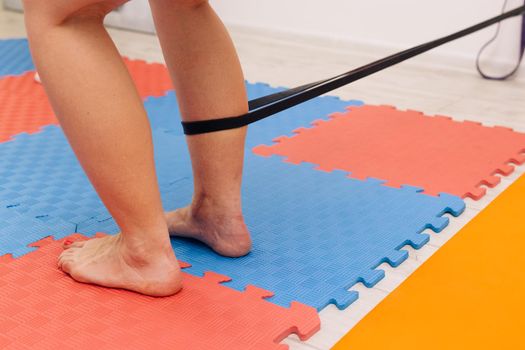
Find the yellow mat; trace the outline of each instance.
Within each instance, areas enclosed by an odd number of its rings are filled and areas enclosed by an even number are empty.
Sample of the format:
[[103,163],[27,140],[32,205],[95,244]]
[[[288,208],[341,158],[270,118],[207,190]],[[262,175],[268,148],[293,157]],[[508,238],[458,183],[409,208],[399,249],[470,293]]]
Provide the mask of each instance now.
[[438,251],[401,285],[384,300],[340,341],[332,350],[350,349],[354,350],[369,349],[379,350],[444,349],[525,349],[525,174]]

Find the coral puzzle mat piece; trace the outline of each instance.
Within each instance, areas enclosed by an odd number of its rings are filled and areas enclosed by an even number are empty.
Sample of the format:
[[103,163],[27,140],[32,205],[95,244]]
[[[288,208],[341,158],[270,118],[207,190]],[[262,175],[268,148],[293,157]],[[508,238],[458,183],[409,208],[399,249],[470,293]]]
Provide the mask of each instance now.
[[[371,287],[383,277],[383,271],[374,269],[385,261],[396,267],[407,257],[407,252],[400,249],[408,243],[417,249],[427,242],[429,235],[421,232],[428,228],[440,232],[449,222],[442,214],[448,213],[459,215],[465,207],[461,198],[444,194],[438,197],[422,195],[417,188],[407,187],[399,189],[382,186],[380,182],[372,180],[362,181],[347,178],[345,174],[313,171],[309,165],[298,166],[284,163],[277,157],[268,158],[258,157],[247,151],[244,180],[243,199],[246,219],[253,236],[254,250],[246,257],[235,259],[220,257],[208,248],[196,242],[182,239],[173,239],[173,245],[178,256],[193,265],[188,272],[198,275],[210,270],[235,278],[228,285],[239,291],[251,284],[277,293],[269,300],[285,307],[295,300],[320,309],[331,303],[343,309],[357,298],[357,293],[348,291],[355,283],[362,282]],[[0,173],[0,178],[11,179],[0,193],[0,198],[11,198],[11,210],[34,217],[41,217],[47,224],[56,221],[76,222],[78,231],[117,233],[117,228],[80,169],[59,128],[50,127],[44,132],[0,145],[0,160],[6,161],[0,168],[8,173]],[[156,130],[153,135],[157,168],[165,210],[170,210],[187,205],[191,200],[193,187],[190,160],[184,137]],[[18,195],[24,200],[16,201]]]
[[525,135],[504,127],[486,127],[474,122],[458,122],[442,116],[429,117],[415,111],[400,111],[388,106],[350,107],[348,112],[332,114],[329,121],[316,121],[313,128],[303,128],[295,130],[296,136],[275,138],[275,145],[256,147],[255,152],[261,155],[277,154],[285,157],[289,162],[298,163],[303,161],[318,164],[320,169],[328,171],[336,169],[347,171],[354,178],[372,177],[385,180],[387,185],[396,187],[405,184],[421,187],[427,193],[432,195],[442,192],[450,193],[458,196],[479,199],[485,194],[486,190],[482,185],[493,187],[501,180],[496,174],[507,175],[515,169],[510,163],[521,164],[525,163]]
[[[317,119],[326,117],[330,114],[339,111],[344,111],[347,106],[361,106],[363,102],[355,100],[343,100],[337,97],[331,96],[321,96],[270,117],[249,125],[246,144],[250,148],[265,143],[271,142],[274,137],[285,134],[296,128],[307,125]],[[148,98],[145,102],[145,106],[153,129],[160,129],[167,130],[176,135],[183,135],[183,131],[180,123],[181,118],[174,91],[169,91],[165,96]],[[246,83],[246,88],[249,99],[252,99],[281,91],[285,88],[276,88],[263,83]]]
[[[59,125],[42,85],[34,80],[35,71],[29,71],[20,75],[4,77],[0,81],[0,142],[8,141],[15,135],[23,132],[32,134],[40,131],[42,127],[49,125]],[[164,96],[168,90],[172,89],[170,79],[165,66],[158,63],[147,63],[143,61],[124,58],[124,60],[141,96],[145,98],[151,96]]]
[[124,57],[124,61],[141,97],[145,99],[149,97],[160,97],[165,95],[169,90],[173,90],[173,86],[166,65],[159,63],[149,63],[142,60],[134,60]]
[[[30,71],[20,76],[7,77],[0,80],[0,142],[8,141],[15,135],[23,132],[32,134],[40,131],[42,127],[49,125],[59,125],[41,84],[34,81],[34,72]],[[165,68],[162,64],[155,64],[138,61],[126,60],[128,67],[142,97],[146,97],[145,106],[153,129],[159,129],[168,130],[175,134],[182,135],[181,118],[174,90],[169,91],[171,84]],[[344,101],[334,97],[320,97],[303,105],[295,107],[271,118],[266,119],[250,126],[247,139],[247,145],[254,146],[269,141],[277,135],[281,135],[302,125],[307,125],[312,121],[335,111],[342,111],[348,105],[360,105],[361,101]],[[262,83],[246,83],[247,94],[252,98],[274,93],[283,89],[274,88]]]
[[30,71],[18,76],[11,76],[0,79],[0,143],[11,140],[13,136],[22,133],[27,133],[32,134],[40,131],[43,126],[50,125],[58,125],[58,122],[49,103],[43,87],[34,80],[34,71]]
[[483,211],[462,229],[350,331],[333,349],[337,350],[356,349],[371,349],[414,350],[424,348],[429,350],[438,349],[520,349],[524,348],[525,280],[523,269],[525,265],[525,223],[523,216],[525,193],[525,176],[522,176]]
[[[75,282],[57,269],[56,260],[62,248],[62,243],[49,237],[32,245],[38,249],[17,260],[7,256],[0,257],[0,349],[11,349],[182,349],[223,350],[246,349],[287,349],[288,347],[278,343],[290,334],[297,333],[302,340],[307,339],[320,328],[320,321],[315,309],[295,302],[289,309],[262,300],[272,293],[251,286],[242,292],[221,286],[230,278],[209,272],[203,278],[184,274],[184,286],[181,292],[171,297],[155,298],[121,290],[113,290]],[[78,234],[71,239],[80,239]]]
[[27,39],[5,39],[0,41],[0,78],[5,76],[14,75],[19,75],[31,70],[35,69],[30,53]]

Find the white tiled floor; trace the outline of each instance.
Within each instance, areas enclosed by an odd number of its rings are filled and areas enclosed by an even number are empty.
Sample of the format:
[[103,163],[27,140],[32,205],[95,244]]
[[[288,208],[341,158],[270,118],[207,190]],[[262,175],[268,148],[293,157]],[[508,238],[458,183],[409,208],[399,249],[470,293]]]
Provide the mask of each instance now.
[[[451,116],[458,120],[473,120],[482,122],[487,125],[501,125],[511,127],[518,131],[525,132],[525,77],[506,82],[492,82],[483,80],[475,73],[474,66],[468,67],[463,63],[456,65],[450,64],[453,60],[426,55],[379,73],[333,92],[344,99],[358,99],[370,104],[383,104],[394,105],[401,109],[416,109],[431,115],[438,114]],[[334,75],[381,57],[388,53],[364,47],[316,39],[258,32],[240,28],[230,28],[248,80],[266,82],[276,86],[294,86]],[[399,267],[394,269],[385,264],[386,278],[375,287],[370,289],[359,285],[352,288],[360,292],[360,299],[343,312],[331,306],[321,312],[322,330],[305,343],[299,342],[295,336],[284,341],[294,349],[328,349],[354,325],[440,247],[519,176],[525,172],[525,167],[518,167],[516,172],[503,180],[496,188],[488,190],[488,194],[480,201],[467,200],[467,211],[459,218],[453,218],[449,227],[439,234],[431,233],[431,242],[418,251],[409,248],[410,258]],[[162,63],[163,58],[156,38],[151,35],[121,31],[109,30],[123,55]],[[0,38],[25,36],[22,16],[18,14],[0,11]]]

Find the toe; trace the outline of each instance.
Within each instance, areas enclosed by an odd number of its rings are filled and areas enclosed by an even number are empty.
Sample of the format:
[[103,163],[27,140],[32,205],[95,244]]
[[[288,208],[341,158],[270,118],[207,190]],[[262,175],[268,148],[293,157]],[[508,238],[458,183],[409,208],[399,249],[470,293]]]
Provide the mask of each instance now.
[[66,239],[62,245],[65,248],[63,249],[78,248],[83,247],[86,242],[87,241],[74,241],[70,239]]
[[71,255],[70,254],[64,255],[66,254],[61,254],[58,259],[58,268],[63,271],[63,272],[68,273],[71,271],[71,267],[73,260]]
[[80,248],[84,246],[86,242],[87,241],[77,241],[73,243],[68,247],[73,248]]
[[71,264],[74,260],[75,255],[78,250],[78,248],[72,248],[65,250],[59,255],[58,260],[58,267],[65,272],[68,272],[69,270],[67,266]]
[[63,247],[63,249],[67,249],[71,247],[71,245],[75,242],[71,241],[73,240],[67,239],[65,240],[64,240],[62,245]]
[[85,243],[85,241],[74,241],[70,239],[66,239],[63,243],[63,249],[68,249],[76,247],[77,248],[82,247]]
[[60,257],[72,257],[78,249],[79,248],[70,248],[68,249],[63,251],[60,255]]

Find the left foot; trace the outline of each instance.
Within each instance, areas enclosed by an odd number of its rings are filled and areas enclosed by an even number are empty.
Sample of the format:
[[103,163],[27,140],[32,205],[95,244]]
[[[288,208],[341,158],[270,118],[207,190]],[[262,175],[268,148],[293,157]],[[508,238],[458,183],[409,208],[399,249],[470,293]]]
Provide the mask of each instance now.
[[110,236],[72,243],[67,241],[64,244],[64,250],[59,258],[58,264],[60,269],[67,273],[74,279],[79,282],[95,284],[111,288],[121,288],[152,296],[168,296],[176,293],[182,288],[182,276],[179,266],[168,239],[164,245],[153,245],[148,241],[127,241],[122,233],[114,236]]

